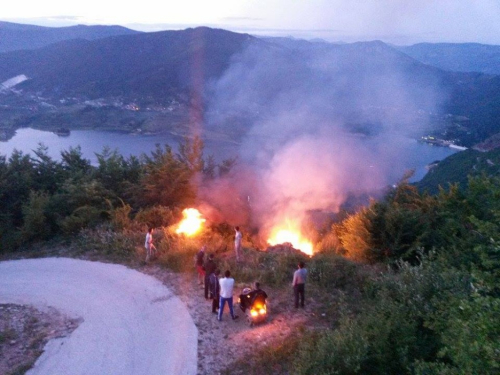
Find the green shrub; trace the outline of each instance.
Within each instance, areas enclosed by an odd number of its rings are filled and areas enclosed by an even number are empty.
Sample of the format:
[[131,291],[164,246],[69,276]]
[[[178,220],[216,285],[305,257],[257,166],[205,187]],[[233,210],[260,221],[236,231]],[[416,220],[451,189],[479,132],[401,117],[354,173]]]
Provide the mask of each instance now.
[[[358,282],[364,292],[364,300],[360,301],[359,313],[355,315],[344,309],[340,311],[341,317],[336,328],[317,335],[301,346],[295,366],[300,374],[355,374],[410,374],[417,365],[424,369],[424,364],[441,362],[440,353],[444,350],[443,343],[447,342],[446,330],[439,325],[449,322],[449,308],[455,299],[467,298],[470,291],[467,276],[462,272],[447,268],[444,264],[424,258],[420,266],[412,266],[407,263],[400,263],[397,272],[387,272],[376,278],[362,276]],[[310,262],[311,280],[322,285],[344,285],[345,281],[363,274],[355,265],[338,259],[322,256]],[[340,274],[340,279],[329,270],[345,267]],[[477,333],[472,336],[478,338]]]
[[295,374],[326,374],[361,374],[361,369],[362,365],[367,359],[369,347],[369,343],[362,326],[356,322],[348,318],[344,318],[339,329],[305,334],[302,338],[292,367]]
[[9,214],[0,212],[0,254],[3,253],[15,250],[19,246],[21,239],[20,231],[16,230],[11,219]]
[[360,271],[362,266],[339,255],[320,253],[313,256],[309,263],[308,269],[310,281],[315,283],[322,288],[329,289],[334,288],[343,289],[354,285],[361,286],[364,282],[364,276]]
[[21,229],[21,237],[23,241],[28,242],[35,240],[41,240],[46,239],[51,235],[51,231],[45,215],[45,210],[49,201],[48,195],[44,193],[39,193],[32,191],[30,194],[28,202],[22,207],[23,217],[23,225]]
[[111,206],[111,202],[109,202],[111,208],[109,211],[110,218],[110,222],[113,228],[118,231],[129,230],[133,229],[132,228],[133,223],[130,215],[132,208],[130,205],[126,204],[122,201],[121,203],[121,207],[114,208]]
[[157,205],[148,208],[142,209],[136,214],[134,219],[137,223],[142,224],[147,227],[159,228],[162,227],[168,227],[174,223],[179,217],[179,213],[166,206]]
[[128,235],[118,232],[116,232],[105,226],[94,228],[84,228],[79,232],[73,245],[77,253],[81,253],[99,257],[102,256],[108,259],[121,261],[126,260],[130,260],[134,257],[137,244],[137,237]]
[[88,228],[94,228],[101,224],[108,219],[109,219],[108,214],[105,210],[90,206],[82,206],[77,209],[70,215],[65,217],[59,221],[59,225],[63,232],[63,233],[68,234],[76,233],[83,229]]

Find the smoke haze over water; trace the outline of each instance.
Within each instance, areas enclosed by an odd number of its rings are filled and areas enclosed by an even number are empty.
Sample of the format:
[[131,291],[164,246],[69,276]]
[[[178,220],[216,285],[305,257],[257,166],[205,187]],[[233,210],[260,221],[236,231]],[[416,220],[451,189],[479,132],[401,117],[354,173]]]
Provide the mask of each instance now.
[[308,211],[320,209],[336,212],[348,196],[369,193],[395,182],[403,176],[405,161],[405,144],[410,136],[421,135],[428,124],[428,113],[435,112],[443,98],[438,89],[438,79],[418,69],[411,60],[378,41],[364,44],[340,45],[311,44],[292,50],[281,45],[267,44],[254,45],[237,58],[212,90],[207,119],[207,128],[213,130],[228,128],[238,135],[241,145],[237,170],[233,172],[233,193],[238,192],[240,197],[249,197],[252,216],[259,227],[267,228],[285,217],[304,218]]

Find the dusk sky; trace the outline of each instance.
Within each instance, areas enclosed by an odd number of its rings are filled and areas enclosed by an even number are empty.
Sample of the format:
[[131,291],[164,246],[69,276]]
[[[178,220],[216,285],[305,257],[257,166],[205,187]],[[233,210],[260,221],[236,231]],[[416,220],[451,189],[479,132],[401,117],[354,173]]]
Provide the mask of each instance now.
[[256,35],[289,36],[308,39],[321,38],[330,41],[343,41],[348,42],[377,39],[396,44],[411,44],[421,42],[475,42],[489,44],[500,44],[500,0],[312,0],[198,0],[168,1],[145,0],[127,3],[115,0],[60,1],[56,0],[15,0],[0,10],[0,20],[12,22],[49,26],[66,26],[78,24],[115,24],[143,31],[153,31],[201,26],[216,27],[238,32],[245,32]]

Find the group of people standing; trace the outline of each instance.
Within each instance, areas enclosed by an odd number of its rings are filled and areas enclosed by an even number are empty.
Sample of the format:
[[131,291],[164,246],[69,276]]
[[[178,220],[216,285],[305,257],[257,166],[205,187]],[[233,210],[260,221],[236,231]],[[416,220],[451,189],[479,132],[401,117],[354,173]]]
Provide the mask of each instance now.
[[[227,302],[229,309],[233,321],[239,317],[234,314],[233,303],[234,277],[233,279],[229,270],[224,271],[224,276],[220,277],[221,272],[218,268],[214,260],[214,255],[210,254],[205,258],[207,248],[204,245],[195,256],[195,266],[198,276],[198,281],[204,291],[205,300],[212,299],[212,313],[217,313],[218,320],[221,321],[224,308]],[[300,261],[298,265],[298,269],[294,272],[292,284],[294,295],[295,308],[304,307],[305,291],[305,286],[307,275],[304,262]],[[145,241],[146,255],[146,264],[157,250],[153,243],[153,228],[148,228]],[[239,227],[235,226],[235,254],[237,262],[241,262],[241,250],[242,234]],[[260,289],[258,285],[256,289]]]
[[[196,255],[195,260],[195,266],[197,270],[199,283],[203,286],[205,299],[212,299],[212,313],[217,314],[217,318],[220,322],[222,319],[222,313],[227,302],[230,314],[233,320],[237,319],[239,317],[234,313],[233,302],[234,278],[232,278],[229,270],[225,270],[223,277],[219,278],[220,272],[215,263],[213,254],[209,254],[206,260],[204,261],[206,249],[204,245]],[[204,283],[200,282],[203,277]]]

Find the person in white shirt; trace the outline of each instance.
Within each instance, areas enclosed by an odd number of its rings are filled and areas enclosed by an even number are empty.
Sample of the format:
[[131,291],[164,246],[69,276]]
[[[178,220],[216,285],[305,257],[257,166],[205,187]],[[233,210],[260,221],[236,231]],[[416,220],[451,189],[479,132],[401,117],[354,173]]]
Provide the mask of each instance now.
[[233,297],[234,279],[230,277],[231,275],[230,271],[226,270],[223,278],[219,279],[220,291],[220,300],[219,304],[218,321],[222,321],[222,315],[226,302],[228,303],[230,314],[233,320],[237,319],[239,317],[234,314],[233,307]]
[[242,238],[242,234],[240,231],[239,226],[236,226],[235,229],[235,239],[234,243],[235,249],[236,259],[239,263],[240,259],[241,247]]
[[305,285],[307,274],[307,270],[303,267],[305,266],[304,262],[300,261],[298,265],[298,269],[294,273],[292,284],[294,290],[295,304],[295,308],[299,308],[299,296],[300,298],[300,306],[304,308],[305,290]]
[[153,243],[153,233],[154,229],[150,226],[146,235],[145,242],[146,254],[146,258],[145,262],[147,263],[151,257],[152,255],[153,249],[156,253],[156,248]]

